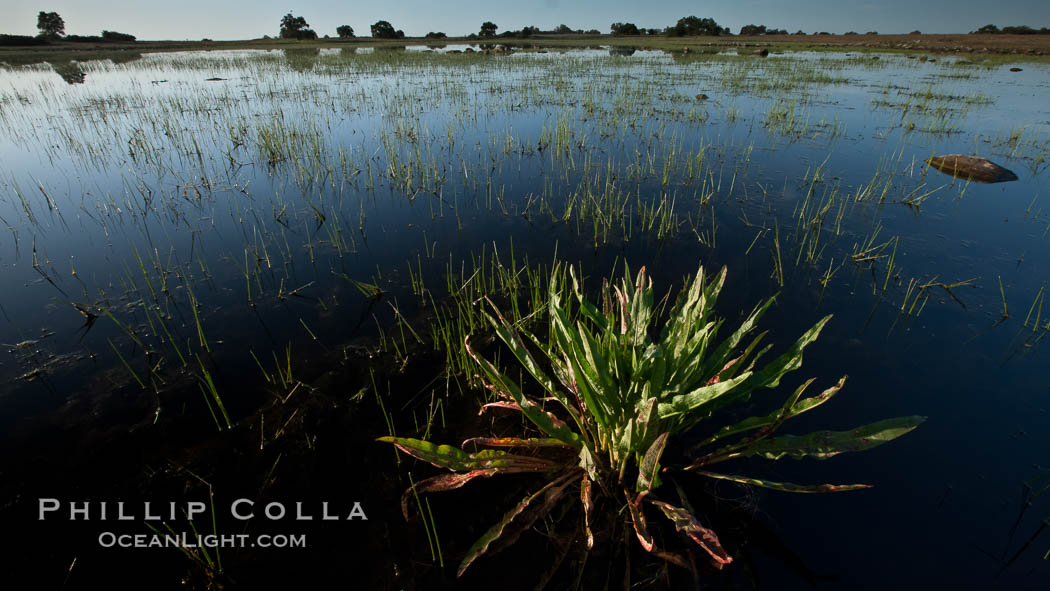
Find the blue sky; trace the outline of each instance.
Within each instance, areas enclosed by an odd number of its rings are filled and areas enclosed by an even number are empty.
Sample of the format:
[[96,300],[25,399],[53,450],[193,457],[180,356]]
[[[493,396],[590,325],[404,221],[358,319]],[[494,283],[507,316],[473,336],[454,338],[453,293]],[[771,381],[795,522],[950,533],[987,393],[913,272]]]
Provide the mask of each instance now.
[[57,11],[65,20],[67,34],[98,34],[103,29],[132,33],[140,39],[249,39],[278,33],[280,17],[290,11],[305,18],[320,35],[335,35],[335,27],[349,23],[358,35],[369,35],[369,26],[378,20],[387,20],[410,36],[420,36],[431,30],[456,35],[477,32],[482,21],[491,20],[503,31],[530,25],[546,30],[563,23],[575,29],[598,29],[606,33],[612,21],[632,22],[641,27],[664,28],[684,16],[711,17],[735,33],[745,24],[759,24],[796,31],[863,32],[904,33],[917,29],[927,33],[965,33],[985,24],[1050,26],[1050,0],[788,0],[722,0],[694,1],[676,0],[653,2],[614,0],[397,0],[382,3],[339,0],[184,0],[153,2],[129,0],[61,0],[33,1],[5,0],[3,33],[34,34],[38,11]]

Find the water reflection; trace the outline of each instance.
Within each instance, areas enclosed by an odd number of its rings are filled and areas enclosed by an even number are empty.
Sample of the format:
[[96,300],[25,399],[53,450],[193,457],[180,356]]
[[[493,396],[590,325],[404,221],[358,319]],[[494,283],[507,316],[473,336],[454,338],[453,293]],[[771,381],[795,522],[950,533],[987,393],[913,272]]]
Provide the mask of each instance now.
[[290,68],[298,72],[309,72],[315,67],[320,56],[321,51],[319,47],[314,47],[310,48],[303,48],[287,49],[283,50],[285,59]]
[[65,61],[63,62],[54,62],[51,64],[54,71],[69,85],[84,84],[87,75],[77,62],[71,61]]

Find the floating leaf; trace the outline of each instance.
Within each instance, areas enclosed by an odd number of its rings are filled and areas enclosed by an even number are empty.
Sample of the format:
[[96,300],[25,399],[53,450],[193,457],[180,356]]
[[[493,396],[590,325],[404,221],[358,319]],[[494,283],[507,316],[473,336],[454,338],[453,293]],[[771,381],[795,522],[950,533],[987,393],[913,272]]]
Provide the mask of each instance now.
[[449,445],[440,445],[417,439],[386,436],[377,440],[392,443],[405,453],[439,467],[461,472],[482,469],[492,469],[504,472],[534,472],[547,471],[559,465],[555,462],[546,459],[527,456],[515,455],[499,450],[484,450],[474,453],[469,453]]
[[744,457],[757,455],[774,460],[787,456],[794,458],[813,457],[819,459],[830,458],[840,453],[866,450],[890,441],[911,431],[924,421],[926,417],[916,416],[907,416],[888,419],[846,431],[821,431],[802,436],[787,435],[761,441],[742,450],[732,457]]
[[496,469],[482,469],[465,473],[443,474],[423,480],[410,487],[403,493],[401,502],[403,515],[408,521],[408,499],[415,493],[438,492],[457,489],[474,479],[478,477],[488,477],[504,471]]
[[836,385],[825,390],[819,395],[796,401],[806,386],[812,383],[813,379],[807,381],[800,388],[785,404],[782,409],[761,417],[751,417],[736,424],[724,427],[709,438],[694,446],[694,450],[710,444],[725,437],[772,425],[777,422],[778,418],[783,416],[785,420],[803,413],[822,404],[828,400],[842,388],[848,376],[843,376]]
[[535,438],[525,439],[510,437],[498,438],[480,437],[476,437],[465,440],[460,447],[465,447],[469,444],[474,444],[478,446],[495,447],[501,447],[538,448],[551,447],[573,449],[573,447],[560,440],[551,438]]
[[809,485],[799,485],[788,483],[775,482],[740,476],[714,473],[696,469],[697,474],[716,479],[726,480],[742,484],[762,487],[786,492],[799,493],[821,493],[838,492],[871,488],[871,485],[859,484],[835,485],[831,484]]

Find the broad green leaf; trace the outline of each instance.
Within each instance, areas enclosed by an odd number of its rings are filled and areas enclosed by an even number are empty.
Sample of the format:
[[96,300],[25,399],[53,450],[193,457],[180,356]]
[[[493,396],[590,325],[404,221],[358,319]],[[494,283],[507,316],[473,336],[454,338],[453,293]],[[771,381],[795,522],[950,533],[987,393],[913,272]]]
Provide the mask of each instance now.
[[704,374],[709,377],[714,376],[743,339],[755,328],[758,322],[775,300],[775,295],[755,307],[745,320],[732,335],[721,343],[709,356],[710,360],[706,366]]
[[490,362],[476,354],[468,343],[466,346],[468,354],[472,356],[486,375],[492,386],[513,400],[519,407],[524,415],[545,433],[579,449],[579,435],[563,425],[556,422],[544,411],[526,398],[514,381],[506,377]]
[[636,447],[639,451],[643,445],[652,440],[659,426],[658,404],[656,397],[648,397],[639,407],[634,421],[637,443]]
[[[571,392],[573,387],[571,381],[561,365],[562,359],[560,355],[550,346],[540,341],[538,337],[527,331],[521,332],[541,351],[551,364],[551,370],[557,380],[566,390]],[[571,404],[572,412],[579,414],[579,405],[572,400],[567,400]]]
[[579,465],[586,473],[591,480],[595,480],[599,477],[597,464],[594,458],[593,454],[589,445],[584,444],[579,451],[579,456],[580,460]]
[[759,371],[742,374],[751,376],[740,388],[706,404],[701,410],[706,415],[734,403],[748,400],[753,391],[760,388],[775,388],[783,375],[801,366],[802,360],[802,353],[805,347],[816,340],[821,330],[831,318],[830,314],[821,320],[794,343],[789,350]]
[[824,326],[829,322],[832,316],[828,314],[798,339],[789,350],[754,375],[755,387],[775,388],[783,375],[800,367],[802,363],[803,349],[816,340]]
[[669,435],[667,431],[658,436],[658,437],[646,452],[639,467],[639,472],[636,485],[636,491],[640,493],[648,493],[657,485],[657,481],[659,462]]
[[599,399],[590,385],[583,366],[578,359],[578,355],[583,353],[579,335],[570,325],[562,309],[558,306],[556,301],[552,301],[549,307],[552,332],[561,351],[566,365],[565,372],[571,383],[570,389],[580,395],[592,417],[602,429],[608,429],[611,412],[603,400]]
[[724,565],[731,563],[732,559],[723,549],[717,536],[712,530],[702,527],[694,516],[685,509],[661,501],[650,499],[651,503],[655,505],[674,523],[677,530],[685,534],[709,554],[716,568],[720,568]]
[[[724,427],[707,439],[695,445],[692,449],[698,449],[711,444],[725,437],[768,426],[774,424],[784,411],[784,408],[762,417],[751,417],[732,425]],[[791,418],[814,408],[827,401],[842,388],[848,376],[843,376],[836,385],[823,391],[821,394],[794,402],[795,396],[788,399],[789,410],[785,418]],[[803,388],[814,380],[810,380],[803,384]],[[796,393],[801,395],[801,390]]]
[[581,329],[579,333],[585,363],[581,363],[592,383],[595,390],[608,407],[614,412],[622,411],[622,406],[619,397],[618,386],[608,371],[614,358],[603,354],[598,343],[583,329],[582,324],[577,324]]
[[659,404],[659,415],[661,419],[687,414],[691,411],[711,402],[748,380],[753,374],[749,372],[733,379],[703,386],[691,392],[673,397],[669,402]]
[[505,472],[536,472],[547,471],[557,467],[557,463],[541,458],[515,455],[499,450],[484,450],[474,453],[469,453],[448,445],[438,445],[431,442],[410,438],[384,436],[377,440],[392,443],[403,452],[441,468],[445,468],[458,472],[463,472],[481,469],[493,469]]
[[756,433],[749,437],[710,453],[699,459],[696,464],[700,466],[716,463],[725,459],[738,455],[738,450],[754,447],[757,442],[769,436],[789,418],[791,410],[807,387],[814,382],[816,378],[811,378],[796,389],[794,393],[790,396],[781,409],[769,415],[772,419]]
[[[771,345],[768,345],[762,349],[752,358],[751,356],[757,346],[768,333],[765,330],[754,337],[747,346],[742,354],[736,358],[734,363],[728,364],[717,374],[720,380],[728,379],[736,376],[744,367],[743,371],[750,371],[762,356],[771,349]],[[744,363],[749,363],[746,367]]]
[[775,460],[786,456],[798,459],[808,457],[823,459],[832,457],[840,453],[867,450],[892,440],[911,431],[924,421],[926,417],[914,416],[887,419],[847,431],[821,431],[802,436],[785,435],[761,441],[738,452],[734,457],[760,456]]
[[636,443],[639,437],[636,432],[638,425],[633,421],[628,421],[620,426],[612,435],[617,444],[615,449],[616,453],[612,461],[617,462],[623,458],[629,457],[636,448],[640,446]]
[[571,449],[575,449],[559,439],[549,438],[537,438],[523,439],[511,437],[496,438],[480,437],[476,437],[465,440],[461,445],[461,449],[469,444],[488,447],[517,447],[528,448],[557,447]]
[[608,331],[610,327],[609,321],[584,295],[576,276],[575,269],[573,266],[569,266],[569,275],[573,290],[580,308],[580,313],[595,324],[599,331],[604,332]]
[[518,333],[503,316],[496,306],[486,298],[496,315],[496,319],[486,313],[486,318],[502,341],[506,344],[521,364],[546,392],[555,397],[570,414],[576,423],[580,423],[579,417],[577,417],[574,406],[557,386],[553,380],[542,370],[526,347]]
[[787,492],[800,493],[824,493],[857,490],[871,488],[871,485],[859,484],[835,485],[831,484],[809,485],[800,485],[770,481],[733,475],[728,475],[699,470],[694,470],[697,474],[716,479],[732,481],[740,484],[756,486]]

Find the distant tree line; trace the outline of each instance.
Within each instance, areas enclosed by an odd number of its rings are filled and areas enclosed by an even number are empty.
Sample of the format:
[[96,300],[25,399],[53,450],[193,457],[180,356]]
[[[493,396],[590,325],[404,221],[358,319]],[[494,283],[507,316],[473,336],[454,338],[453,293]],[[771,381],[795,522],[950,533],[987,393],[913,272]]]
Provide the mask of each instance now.
[[[100,36],[65,35],[65,20],[56,12],[40,11],[37,18],[38,35],[34,37],[18,35],[0,35],[0,45],[37,45],[59,40],[74,42],[134,42],[137,37],[129,34],[104,30]],[[675,25],[663,28],[640,28],[636,24],[627,22],[613,22],[610,27],[611,34],[616,36],[665,35],[671,37],[731,35],[730,29],[719,25],[714,19],[689,16],[678,20]],[[534,26],[526,26],[519,30],[508,30],[497,34],[499,27],[491,21],[484,21],[478,33],[469,35],[469,39],[515,38],[528,38],[539,34],[552,35],[582,34],[601,35],[597,29],[574,29],[563,23],[552,30],[544,31]],[[286,39],[311,40],[319,37],[302,16],[296,16],[289,12],[281,18],[279,38]],[[1038,29],[1023,25],[999,27],[989,23],[969,34],[1050,34],[1050,28],[1044,27]],[[389,21],[381,20],[370,26],[371,37],[382,39],[403,39],[406,35],[401,29],[395,29]],[[789,35],[788,31],[763,25],[749,24],[740,28],[739,35],[746,36],[769,35]],[[355,38],[354,29],[348,25],[341,25],[335,28],[339,39]],[[425,39],[444,39],[448,36],[442,32],[428,32]],[[799,30],[792,35],[807,35],[804,31]],[[844,35],[859,35],[854,31],[847,31]],[[826,30],[813,35],[830,35]],[[866,35],[877,35],[877,31],[868,31]],[[908,34],[917,35],[922,33],[916,30]]]
[[1006,26],[1001,29],[993,24],[989,24],[969,33],[972,34],[1037,34],[1043,35],[1050,34],[1050,28],[1044,27],[1037,29],[1032,28],[1028,26]]
[[43,45],[55,41],[104,43],[117,42],[134,42],[137,38],[133,35],[112,31],[103,30],[100,35],[66,35],[64,19],[56,12],[39,11],[37,20],[38,35],[34,37],[21,35],[12,35],[0,34],[0,46],[22,46]]
[[510,30],[497,34],[498,25],[490,21],[484,21],[481,26],[478,33],[469,35],[467,39],[522,38],[529,38],[535,35],[543,33],[548,34],[561,34],[573,31],[566,26],[560,25],[568,31],[560,31],[556,29],[551,31],[541,31],[538,27],[532,26],[526,26],[519,30]]
[[769,29],[764,25],[757,25],[749,24],[751,25],[746,25],[741,28],[739,34],[743,36],[766,35],[788,35],[788,31],[781,29],[777,29],[775,28]]

